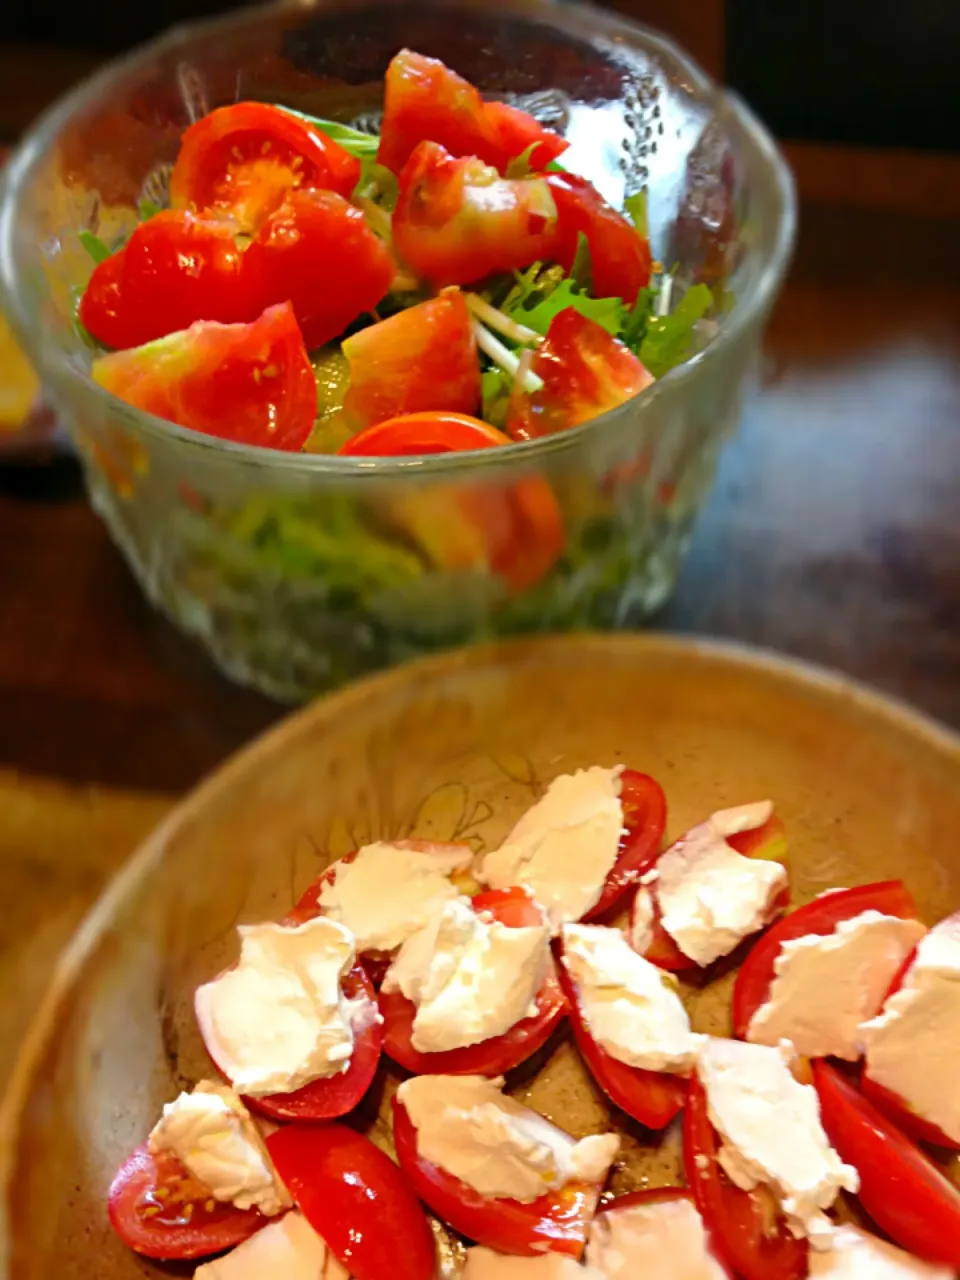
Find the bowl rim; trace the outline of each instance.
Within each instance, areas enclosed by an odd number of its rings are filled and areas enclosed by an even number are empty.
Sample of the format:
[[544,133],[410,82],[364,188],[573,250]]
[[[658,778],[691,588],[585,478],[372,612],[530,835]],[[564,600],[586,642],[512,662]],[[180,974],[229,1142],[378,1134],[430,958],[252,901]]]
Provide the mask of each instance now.
[[595,652],[598,664],[610,656],[678,656],[775,679],[779,684],[822,697],[832,704],[847,703],[912,739],[919,740],[960,768],[960,734],[912,705],[838,671],[738,641],[663,632],[531,637],[448,651],[374,674],[289,714],[241,748],[181,798],[110,879],[61,954],[22,1041],[0,1102],[0,1278],[9,1276],[9,1208],[11,1187],[19,1153],[22,1119],[39,1063],[56,1036],[61,1011],[100,938],[108,931],[122,901],[160,864],[168,840],[206,806],[209,800],[253,768],[268,764],[277,752],[295,742],[320,722],[340,723],[355,705],[388,696],[400,685],[429,690],[431,683],[464,669],[528,661],[532,656],[563,657],[565,651]]
[[[0,296],[25,348],[43,373],[51,369],[103,397],[112,412],[146,435],[204,450],[231,462],[332,478],[396,476],[411,472],[431,474],[495,468],[510,458],[523,466],[573,450],[637,400],[647,407],[695,379],[703,367],[723,358],[728,347],[769,309],[787,269],[795,238],[798,202],[792,173],[768,130],[736,93],[719,85],[681,47],[652,28],[586,4],[571,6],[563,0],[496,0],[496,7],[533,20],[552,20],[565,30],[578,30],[618,43],[641,37],[646,47],[676,65],[695,90],[714,98],[718,109],[729,112],[771,173],[782,204],[772,247],[751,287],[736,303],[706,347],[653,383],[632,400],[567,431],[550,436],[463,453],[374,458],[288,452],[209,437],[135,408],[94,383],[88,371],[77,368],[65,350],[45,348],[43,322],[25,302],[25,285],[14,248],[15,212],[22,192],[70,119],[88,109],[117,81],[143,70],[151,63],[196,40],[257,24],[269,16],[308,15],[318,8],[318,0],[279,0],[209,19],[177,25],[124,56],[111,60],[60,98],[40,116],[17,145],[0,178]],[[436,5],[490,11],[484,0],[432,0]]]

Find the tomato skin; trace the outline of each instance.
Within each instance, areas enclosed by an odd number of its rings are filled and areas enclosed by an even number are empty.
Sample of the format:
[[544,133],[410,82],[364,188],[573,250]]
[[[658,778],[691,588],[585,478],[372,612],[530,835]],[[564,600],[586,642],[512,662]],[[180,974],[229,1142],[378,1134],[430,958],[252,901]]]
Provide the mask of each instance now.
[[293,1125],[282,1127],[265,1140],[278,1173],[306,1218],[355,1280],[381,1280],[388,1275],[396,1280],[433,1280],[436,1272],[436,1250],[427,1218],[398,1166],[366,1137],[343,1125]]
[[301,450],[312,429],[316,411],[316,380],[289,304],[268,309],[252,324],[225,325],[201,321],[184,331],[131,350],[116,352],[93,361],[91,376],[96,383],[137,408],[202,433],[247,444],[289,451]]
[[591,922],[605,915],[629,889],[638,883],[642,875],[654,865],[659,854],[667,816],[667,802],[662,788],[652,777],[627,768],[621,775],[621,803],[624,815],[624,829],[616,862],[608,875],[598,902],[583,918],[584,922]]
[[572,428],[622,404],[653,383],[653,377],[627,347],[603,328],[571,307],[562,311],[552,320],[545,339],[534,354],[531,368],[545,383],[541,390],[530,393],[515,385],[508,407],[507,431],[516,440],[530,440]]
[[[153,1155],[145,1142],[133,1152],[115,1176],[108,1193],[108,1213],[111,1224],[125,1245],[144,1256],[159,1260],[197,1259],[229,1249],[251,1236],[269,1221],[256,1209],[240,1210],[230,1204],[217,1203],[212,1213],[206,1207],[211,1195],[190,1174],[177,1158],[167,1151]],[[174,1204],[192,1205],[188,1218],[167,1219],[165,1210]],[[202,1193],[180,1201],[170,1194],[179,1185],[196,1188]],[[164,1191],[164,1197],[156,1198],[154,1192]],[[144,1209],[152,1210],[144,1217]]]
[[813,1062],[814,1083],[819,1097],[824,1130],[844,1161],[857,1167],[861,1181],[859,1201],[878,1226],[906,1250],[930,1262],[960,1269],[960,1193],[922,1152],[875,1108],[844,1076],[823,1060]]
[[530,1203],[507,1199],[486,1198],[454,1176],[420,1157],[417,1147],[417,1131],[403,1105],[395,1095],[392,1101],[394,1116],[394,1138],[400,1166],[417,1195],[445,1222],[467,1238],[500,1252],[525,1256],[536,1256],[546,1252],[554,1252],[580,1259],[599,1198],[599,1188],[588,1184],[569,1184]]
[[[343,406],[349,416],[360,428],[405,415],[437,411],[476,415],[481,403],[481,379],[477,345],[468,308],[460,291],[449,290],[356,333],[344,341],[341,348],[350,365],[350,383]],[[510,443],[499,432],[497,443]]]
[[[503,1034],[467,1047],[436,1053],[423,1053],[413,1048],[412,1037],[416,1006],[399,991],[380,992],[380,1011],[384,1021],[384,1049],[388,1056],[414,1074],[435,1074],[500,1076],[527,1060],[544,1045],[569,1009],[552,961],[536,998],[537,1013],[520,1021]],[[473,898],[472,905],[477,913],[488,911],[497,920],[509,927],[530,927],[542,923],[542,912],[522,889],[486,891]]]
[[686,1179],[708,1234],[711,1250],[722,1263],[742,1280],[800,1280],[808,1274],[808,1242],[792,1237],[781,1217],[775,1232],[766,1229],[764,1207],[758,1193],[743,1191],[727,1180],[720,1167],[717,1156],[719,1140],[709,1120],[706,1093],[695,1074],[691,1079],[684,1117],[683,1154]]
[[404,49],[389,64],[385,79],[385,105],[378,161],[398,175],[417,145],[425,140],[439,144],[456,157],[474,156],[501,171],[536,142],[536,148],[531,154],[531,168],[544,167],[570,145],[558,135],[546,129],[525,112],[502,103],[485,102],[475,87],[437,60]]
[[561,987],[569,1005],[569,1015],[578,1049],[596,1083],[620,1109],[647,1128],[658,1130],[670,1123],[683,1108],[687,1094],[687,1081],[677,1076],[635,1067],[621,1061],[610,1054],[593,1038],[580,1003],[578,985],[563,962],[561,944],[557,943],[558,963],[557,968]]
[[96,265],[77,308],[78,319],[95,339],[106,346],[117,349],[129,345],[138,345],[140,329],[133,326],[141,320],[127,315],[123,305],[122,282],[125,254],[122,249]]
[[592,291],[595,297],[619,297],[632,307],[641,289],[649,284],[652,259],[648,240],[639,234],[633,224],[606,202],[591,182],[577,175],[553,172],[546,176],[558,210],[558,242],[555,259],[569,272],[573,264],[581,234],[586,237],[590,250],[592,269]]
[[551,254],[555,239],[556,206],[544,178],[506,179],[474,157],[456,159],[440,145],[429,141],[418,144],[399,176],[399,197],[392,221],[394,244],[401,257],[416,273],[436,286],[472,283],[494,272],[507,272],[525,267]]
[[338,452],[347,456],[418,456],[508,445],[511,441],[497,429],[480,419],[461,413],[441,411],[423,411],[398,416],[378,422],[362,431],[345,443]]
[[822,935],[831,933],[836,925],[869,909],[908,920],[919,918],[915,902],[901,881],[885,881],[849,889],[832,890],[786,916],[772,926],[755,945],[737,975],[733,998],[734,1035],[744,1040],[754,1014],[765,1002],[775,975],[774,966],[784,942],[812,934]]
[[295,191],[261,224],[245,252],[245,269],[252,293],[261,308],[290,300],[308,349],[314,349],[335,338],[355,319],[376,307],[388,291],[396,268],[385,245],[370,229],[361,211],[333,191]]
[[280,107],[260,102],[245,101],[218,108],[190,126],[184,134],[170,181],[171,204],[174,209],[229,209],[247,231],[254,229],[266,214],[276,208],[290,191],[297,189],[330,189],[349,199],[360,177],[361,163],[341,146],[308,123]]

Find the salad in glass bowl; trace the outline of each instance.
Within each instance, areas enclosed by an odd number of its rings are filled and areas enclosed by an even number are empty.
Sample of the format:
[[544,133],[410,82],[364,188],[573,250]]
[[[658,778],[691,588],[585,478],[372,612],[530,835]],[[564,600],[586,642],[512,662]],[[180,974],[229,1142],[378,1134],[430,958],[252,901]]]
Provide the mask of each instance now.
[[388,4],[250,13],[174,34],[78,91],[34,131],[11,166],[0,224],[0,268],[13,316],[82,453],[93,500],[154,602],[205,643],[229,673],[281,697],[298,698],[407,655],[502,633],[629,625],[643,619],[668,594],[721,441],[734,425],[761,328],[789,252],[793,218],[791,184],[773,147],[746,111],[658,37],[590,10],[507,4],[484,8],[443,0],[414,15]]

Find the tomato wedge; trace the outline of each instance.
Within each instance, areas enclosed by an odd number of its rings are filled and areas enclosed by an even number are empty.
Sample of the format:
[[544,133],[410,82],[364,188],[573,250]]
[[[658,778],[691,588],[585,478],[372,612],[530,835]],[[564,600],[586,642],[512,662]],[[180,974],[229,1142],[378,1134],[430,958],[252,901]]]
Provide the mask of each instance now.
[[683,1153],[686,1178],[709,1235],[712,1252],[742,1280],[800,1280],[808,1274],[808,1243],[791,1235],[782,1216],[771,1217],[769,1200],[762,1190],[747,1192],[729,1182],[718,1161],[719,1140],[709,1120],[706,1092],[695,1075],[691,1078],[684,1118]]
[[[525,1061],[544,1045],[567,1012],[567,1003],[558,978],[558,967],[552,962],[535,1000],[536,1013],[518,1022],[503,1034],[470,1046],[437,1053],[421,1053],[412,1044],[413,1024],[418,1009],[400,991],[380,992],[379,1005],[384,1024],[384,1049],[388,1056],[414,1074],[434,1074],[500,1076]],[[476,913],[488,912],[497,920],[511,928],[537,926],[543,921],[540,910],[522,888],[486,891],[471,899]]]
[[490,424],[465,414],[441,411],[425,411],[397,416],[377,423],[354,436],[342,446],[339,452],[347,456],[411,456],[462,451],[510,444],[510,439]]
[[399,196],[392,223],[394,244],[401,257],[418,275],[437,286],[472,283],[494,272],[506,272],[526,267],[551,254],[555,239],[556,205],[544,178],[506,179],[476,157],[456,158],[435,142],[425,141],[416,147],[399,176]]
[[358,317],[376,307],[389,289],[396,268],[388,250],[368,225],[361,211],[333,191],[292,191],[282,205],[262,222],[245,252],[245,270],[250,289],[262,308],[290,300],[308,349],[314,349],[335,338]]
[[229,1249],[251,1236],[269,1221],[256,1209],[240,1210],[231,1204],[212,1201],[209,1189],[194,1178],[180,1161],[170,1152],[151,1153],[145,1142],[134,1151],[115,1176],[108,1193],[108,1212],[111,1224],[123,1242],[137,1253],[158,1260],[197,1259]]
[[316,379],[289,303],[267,309],[253,324],[221,324],[201,321],[183,331],[127,351],[119,351],[95,360],[90,371],[94,381],[121,399],[144,411],[202,433],[247,444],[298,452],[310,434],[316,414]]
[[446,290],[441,294],[356,333],[343,342],[342,349],[350,365],[350,383],[343,405],[352,422],[362,427],[407,414],[438,411],[476,415],[481,403],[481,380],[478,353],[470,312],[459,290]]
[[216,109],[186,129],[170,179],[171,203],[174,209],[229,209],[247,231],[255,229],[264,216],[274,210],[290,191],[298,189],[330,189],[349,199],[361,175],[360,161],[304,119],[277,106],[259,102],[245,101]]
[[503,103],[485,103],[477,89],[438,60],[404,49],[393,58],[385,76],[385,103],[378,155],[379,162],[398,174],[418,144],[425,140],[438,143],[455,157],[474,156],[502,171],[510,161],[532,148],[530,168],[543,168],[570,145],[563,138],[540,125],[527,113]]
[[688,1081],[675,1075],[642,1069],[622,1062],[609,1053],[593,1038],[580,1003],[578,985],[562,962],[562,944],[556,944],[560,961],[556,966],[560,984],[569,1007],[569,1015],[578,1049],[596,1083],[615,1104],[645,1127],[656,1130],[665,1128],[683,1108],[687,1095]]
[[508,409],[507,432],[517,440],[530,440],[571,428],[615,408],[639,393],[653,382],[652,376],[627,347],[598,324],[568,307],[552,319],[545,339],[534,354],[531,368],[543,381],[543,389],[530,393],[517,386],[512,391]]
[[605,915],[657,860],[667,818],[667,802],[662,788],[652,777],[627,768],[621,775],[621,802],[624,818],[624,828],[616,861],[608,874],[598,903],[582,918],[586,924]]
[[317,1126],[289,1125],[267,1137],[267,1147],[279,1175],[306,1218],[355,1280],[434,1280],[437,1262],[432,1233],[425,1214],[399,1167],[367,1138],[340,1124]]
[[554,255],[567,272],[572,268],[581,235],[585,236],[590,250],[592,269],[592,291],[595,297],[619,297],[632,307],[641,289],[649,284],[652,258],[648,240],[637,231],[633,224],[606,202],[590,181],[577,175],[565,173],[550,173],[546,179],[554,197],[558,214],[558,246]]
[[775,974],[775,964],[784,942],[810,935],[825,935],[831,933],[837,925],[868,910],[905,919],[918,919],[916,904],[902,882],[897,880],[829,891],[781,919],[768,930],[752,949],[737,976],[733,996],[734,1034],[744,1040],[754,1014],[766,1002]]
[[844,1076],[823,1060],[813,1062],[814,1081],[819,1097],[825,1132],[843,1160],[857,1167],[861,1181],[859,1199],[865,1211],[893,1240],[918,1257],[956,1269],[960,1268],[960,1192],[906,1136],[890,1123]]
[[443,1221],[470,1240],[504,1253],[537,1257],[546,1251],[565,1254],[580,1259],[599,1198],[599,1188],[588,1184],[568,1184],[529,1203],[508,1199],[486,1198],[461,1180],[419,1156],[416,1130],[405,1107],[395,1095],[392,1101],[394,1116],[394,1138],[400,1166],[414,1191]]

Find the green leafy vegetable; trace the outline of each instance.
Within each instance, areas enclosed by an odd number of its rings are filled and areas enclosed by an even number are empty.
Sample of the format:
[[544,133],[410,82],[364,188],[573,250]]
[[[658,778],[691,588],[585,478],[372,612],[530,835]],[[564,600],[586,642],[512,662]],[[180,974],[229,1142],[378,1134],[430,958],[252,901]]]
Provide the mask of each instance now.
[[84,230],[79,232],[79,238],[81,243],[95,263],[98,264],[111,256],[111,251],[101,239],[90,231]]
[[546,297],[532,308],[516,307],[507,312],[511,317],[545,336],[554,317],[564,310],[571,307],[587,318],[599,324],[611,335],[618,336],[624,319],[624,305],[620,298],[606,298],[596,299],[577,290],[573,280],[567,277]]
[[586,293],[591,292],[593,285],[593,269],[589,243],[586,236],[581,232],[578,236],[578,241],[574,259],[569,274],[570,278],[580,290]]
[[148,199],[142,199],[138,205],[138,218],[141,223],[149,220],[162,211],[164,207]]
[[530,144],[520,155],[510,160],[503,175],[508,179],[523,179],[529,177],[533,171],[531,163],[532,154],[539,144],[535,142]]
[[378,135],[369,134],[342,123],[312,116],[285,106],[285,111],[307,122],[336,142],[348,152],[361,160],[367,159],[372,160],[376,157],[380,140]]
[[649,234],[647,199],[647,190],[643,190],[625,200],[624,211],[632,221],[638,233],[644,238],[648,238]]
[[684,361],[692,353],[695,324],[709,311],[713,304],[713,295],[706,285],[700,284],[691,287],[673,310],[666,316],[650,316],[647,320],[645,332],[639,347],[639,358],[654,377],[659,378],[672,368]]
[[637,354],[645,334],[648,322],[653,312],[658,290],[652,286],[640,290],[633,308],[626,314],[619,335],[620,339]]
[[502,430],[505,427],[513,378],[501,368],[494,367],[485,371],[481,376],[482,396],[482,416],[486,421]]
[[390,170],[376,162],[368,163],[364,162],[360,180],[354,193],[354,198],[372,200],[389,213],[393,213],[397,204],[399,192],[397,177]]

